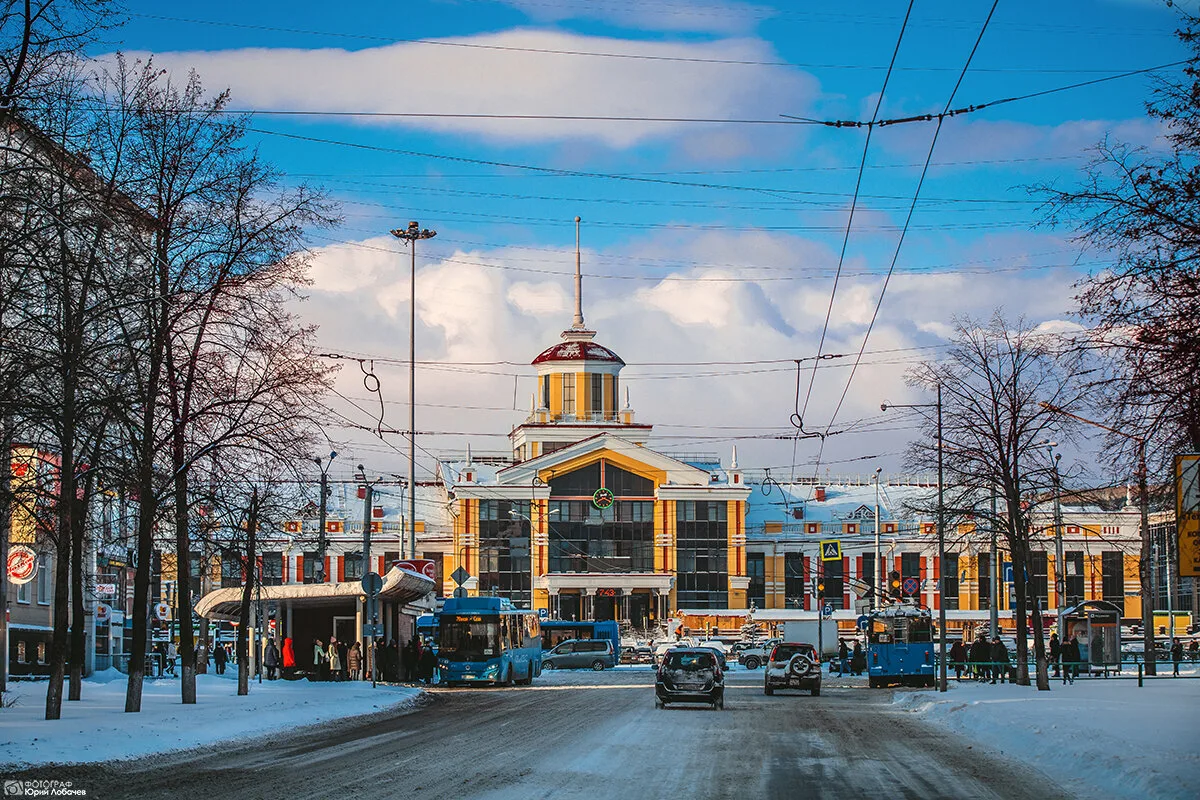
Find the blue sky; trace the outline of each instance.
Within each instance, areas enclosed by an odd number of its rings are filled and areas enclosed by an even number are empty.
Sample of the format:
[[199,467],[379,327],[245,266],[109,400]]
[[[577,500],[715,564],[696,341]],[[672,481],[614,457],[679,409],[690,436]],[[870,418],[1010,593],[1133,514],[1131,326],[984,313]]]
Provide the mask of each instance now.
[[[320,343],[330,351],[376,358],[386,404],[385,426],[406,424],[407,359],[408,257],[386,233],[414,218],[440,235],[418,247],[418,360],[434,362],[418,370],[418,427],[431,451],[505,449],[504,433],[524,416],[534,377],[528,362],[570,323],[573,217],[583,217],[585,312],[598,337],[629,362],[624,377],[640,421],[654,422],[664,451],[727,453],[736,442],[742,465],[811,472],[818,447],[763,436],[787,435],[795,400],[794,359],[816,356],[863,148],[863,129],[779,123],[785,114],[822,120],[870,118],[907,4],[644,0],[432,0],[396,3],[216,2],[199,5],[131,2],[119,48],[155,58],[174,72],[195,66],[211,89],[231,88],[234,108],[343,114],[257,115],[255,142],[292,180],[322,184],[343,204],[344,226],[314,235],[314,285],[300,313],[321,326]],[[846,392],[849,359],[821,363],[806,416],[810,427],[849,430],[826,441],[819,469],[841,472],[898,471],[909,422],[879,416],[879,403],[920,401],[902,382],[913,359],[937,357],[954,314],[985,317],[996,307],[1055,329],[1072,326],[1071,284],[1105,257],[1079,251],[1066,232],[1041,229],[1029,184],[1076,182],[1088,147],[1106,135],[1153,148],[1159,131],[1143,117],[1150,80],[1140,76],[1003,105],[947,120],[859,369]],[[1176,12],[1149,0],[1084,3],[1000,2],[952,105],[984,103],[1170,62],[1186,56],[1173,36]],[[933,132],[932,123],[879,128],[872,138],[823,352],[856,353],[864,341]],[[883,98],[881,118],[941,111],[974,44],[991,3],[916,3]],[[514,114],[752,120],[738,124],[440,117],[354,117],[360,113]],[[330,434],[381,469],[404,461],[390,445],[345,427]],[[339,383],[338,412],[373,425],[357,367],[347,367]]]

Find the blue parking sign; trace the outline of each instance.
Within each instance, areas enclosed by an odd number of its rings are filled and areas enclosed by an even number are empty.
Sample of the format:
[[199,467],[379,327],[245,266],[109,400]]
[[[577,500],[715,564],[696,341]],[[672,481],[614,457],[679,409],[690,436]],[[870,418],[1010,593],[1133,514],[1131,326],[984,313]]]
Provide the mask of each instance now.
[[822,608],[822,615],[826,617],[831,617],[833,613],[833,607],[831,603],[825,603]]

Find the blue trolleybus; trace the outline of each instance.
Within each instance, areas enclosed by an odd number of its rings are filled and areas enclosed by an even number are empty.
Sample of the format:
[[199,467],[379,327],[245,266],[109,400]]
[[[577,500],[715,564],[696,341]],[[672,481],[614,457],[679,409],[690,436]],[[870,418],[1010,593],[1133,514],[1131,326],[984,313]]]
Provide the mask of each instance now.
[[450,686],[471,683],[511,685],[515,683],[527,685],[541,673],[542,648],[537,613],[515,608],[508,599],[492,597],[447,598],[438,617],[438,663],[441,682]]
[[888,686],[895,683],[918,686],[933,686],[935,664],[932,619],[928,610],[909,603],[902,603],[877,610],[869,616],[867,653],[869,684],[871,688]]

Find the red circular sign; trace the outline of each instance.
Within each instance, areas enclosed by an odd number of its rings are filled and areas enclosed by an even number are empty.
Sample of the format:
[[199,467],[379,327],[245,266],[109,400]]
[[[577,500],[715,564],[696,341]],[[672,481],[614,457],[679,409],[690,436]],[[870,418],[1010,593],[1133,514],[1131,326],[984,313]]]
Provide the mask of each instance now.
[[31,549],[25,546],[17,545],[10,550],[7,560],[7,573],[10,581],[17,584],[23,584],[29,582],[34,577],[37,567],[36,553]]

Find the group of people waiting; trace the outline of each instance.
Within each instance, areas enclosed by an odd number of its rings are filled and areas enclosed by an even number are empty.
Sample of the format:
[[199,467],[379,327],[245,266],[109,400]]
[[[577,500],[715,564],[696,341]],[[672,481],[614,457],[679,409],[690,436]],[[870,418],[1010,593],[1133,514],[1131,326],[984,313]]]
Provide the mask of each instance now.
[[[401,648],[394,638],[385,644],[382,640],[376,640],[374,663],[378,670],[374,679],[378,681],[432,684],[436,670],[436,654],[431,646],[413,637]],[[326,646],[321,639],[314,639],[313,646],[314,679],[320,681],[341,681],[366,679],[370,677],[370,670],[364,670],[363,652],[358,641],[348,644],[332,636]]]
[[997,634],[989,641],[985,634],[981,633],[968,647],[962,640],[956,640],[952,646],[949,655],[949,661],[955,670],[956,680],[961,681],[965,672],[968,680],[995,683],[1015,682],[1008,648]]

